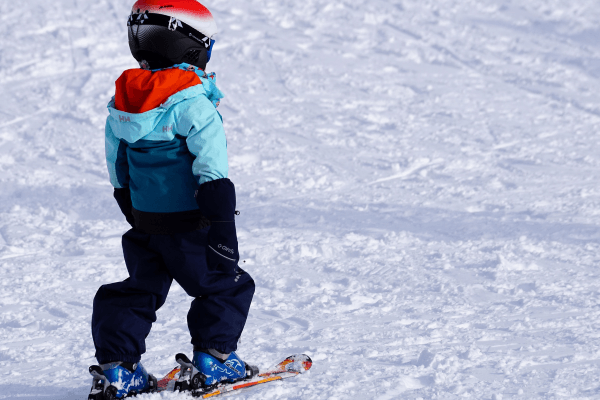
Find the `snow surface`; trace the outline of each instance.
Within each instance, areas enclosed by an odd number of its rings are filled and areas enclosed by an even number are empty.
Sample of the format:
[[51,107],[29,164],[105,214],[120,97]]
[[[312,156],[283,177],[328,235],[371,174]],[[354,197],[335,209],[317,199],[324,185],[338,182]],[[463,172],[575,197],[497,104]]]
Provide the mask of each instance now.
[[[598,263],[600,259],[600,10],[597,0],[208,0],[221,30],[210,66],[226,96],[220,107],[228,136],[232,179],[238,188],[239,228],[243,264],[259,285],[238,354],[262,367],[294,352],[307,352],[316,361],[310,373],[287,382],[270,384],[238,395],[240,399],[600,399],[600,304]],[[126,20],[133,0],[1,0],[0,15],[0,399],[85,399],[91,386],[87,368],[96,361],[89,328],[93,296],[100,285],[126,278],[119,237],[128,228],[112,197],[104,160],[103,127],[114,82],[124,69],[137,67],[126,42]],[[175,285],[149,337],[143,365],[158,376],[172,369],[176,352],[191,352],[185,318],[191,300]],[[138,396],[140,400],[185,398],[177,394]]]

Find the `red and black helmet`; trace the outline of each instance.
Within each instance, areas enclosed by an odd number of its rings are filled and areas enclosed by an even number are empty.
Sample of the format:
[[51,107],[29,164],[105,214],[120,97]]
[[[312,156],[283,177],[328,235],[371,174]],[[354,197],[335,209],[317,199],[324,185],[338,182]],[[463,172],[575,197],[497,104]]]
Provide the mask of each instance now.
[[129,44],[132,55],[139,62],[141,67],[147,69],[155,69],[166,68],[179,63],[188,63],[204,69],[210,58],[215,36],[217,32],[217,27],[211,12],[197,0],[138,0],[134,5],[128,21]]

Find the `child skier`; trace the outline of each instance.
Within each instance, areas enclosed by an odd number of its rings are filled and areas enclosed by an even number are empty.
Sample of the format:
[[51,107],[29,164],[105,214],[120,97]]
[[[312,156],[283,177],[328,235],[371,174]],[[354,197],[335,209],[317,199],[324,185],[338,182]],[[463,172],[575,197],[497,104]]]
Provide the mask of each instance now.
[[204,71],[210,58],[217,29],[210,11],[196,0],[138,0],[134,5],[128,23],[130,50],[142,68],[125,71],[117,81],[115,96],[108,106],[109,112],[106,127],[106,159],[115,199],[132,228],[124,234],[122,241],[125,262],[130,276],[125,281],[102,286],[96,294],[93,306],[92,333],[99,365],[89,368],[95,379],[89,399],[116,399],[156,389],[156,379],[147,372],[140,362],[141,356],[146,351],[145,340],[156,317],[156,312],[164,303],[174,278],[193,299],[187,318],[194,352],[192,364],[202,375],[202,386],[209,387],[221,381],[232,381],[246,378],[246,364],[234,353],[247,318],[255,287],[253,279],[238,266],[239,255],[234,217],[236,202],[234,185],[228,178],[227,145],[221,117],[216,108],[223,96],[215,84],[215,76]]

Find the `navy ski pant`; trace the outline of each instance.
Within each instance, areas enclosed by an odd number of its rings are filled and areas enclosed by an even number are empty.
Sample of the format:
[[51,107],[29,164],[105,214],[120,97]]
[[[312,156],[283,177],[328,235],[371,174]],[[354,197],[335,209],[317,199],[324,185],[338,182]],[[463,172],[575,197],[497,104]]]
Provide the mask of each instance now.
[[92,331],[98,362],[102,364],[116,361],[139,362],[142,354],[146,351],[145,340],[156,318],[156,311],[164,304],[173,279],[177,281],[187,294],[194,298],[187,316],[187,321],[193,345],[202,348],[213,348],[225,354],[235,350],[247,318],[255,287],[254,281],[249,275],[238,267],[227,271],[221,264],[215,268],[208,267],[206,260],[208,228],[192,232],[169,235],[155,235],[142,233],[133,229],[124,234],[122,241],[125,261],[130,276],[125,281],[102,286],[96,294],[93,306]]

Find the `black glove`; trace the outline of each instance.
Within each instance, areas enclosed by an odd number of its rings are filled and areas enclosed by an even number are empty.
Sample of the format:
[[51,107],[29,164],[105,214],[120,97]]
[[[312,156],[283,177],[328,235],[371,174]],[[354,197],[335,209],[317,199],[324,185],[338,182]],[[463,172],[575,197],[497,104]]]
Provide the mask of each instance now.
[[132,212],[132,205],[131,194],[129,188],[119,188],[121,189],[114,188],[114,197],[118,204],[128,223],[133,227],[135,227],[135,221]]
[[210,221],[211,225],[208,234],[208,239],[207,260],[209,267],[229,272],[233,272],[239,261],[238,243],[234,218],[236,205],[235,188],[232,182],[226,178],[203,183],[196,192],[196,201],[202,214]]

